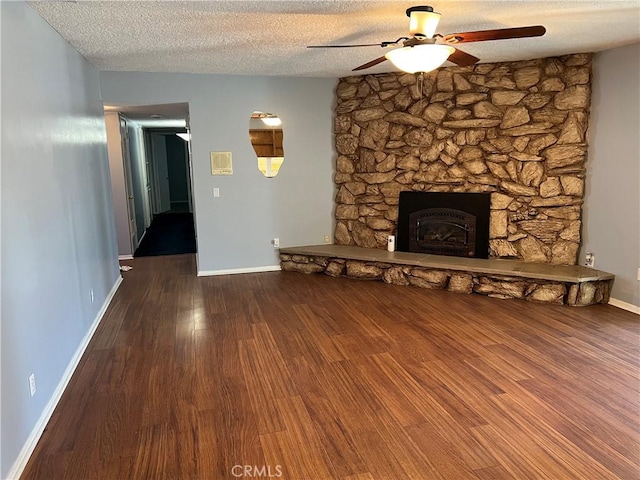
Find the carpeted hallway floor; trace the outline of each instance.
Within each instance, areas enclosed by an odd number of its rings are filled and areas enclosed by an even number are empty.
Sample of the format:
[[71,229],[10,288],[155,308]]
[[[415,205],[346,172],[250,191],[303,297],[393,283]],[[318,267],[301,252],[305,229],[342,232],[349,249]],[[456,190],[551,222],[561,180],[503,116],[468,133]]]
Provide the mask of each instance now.
[[170,255],[190,253],[196,253],[196,248],[195,231],[194,227],[193,214],[189,212],[182,212],[178,213],[170,212],[155,215],[141,243],[135,252],[133,257],[166,255]]

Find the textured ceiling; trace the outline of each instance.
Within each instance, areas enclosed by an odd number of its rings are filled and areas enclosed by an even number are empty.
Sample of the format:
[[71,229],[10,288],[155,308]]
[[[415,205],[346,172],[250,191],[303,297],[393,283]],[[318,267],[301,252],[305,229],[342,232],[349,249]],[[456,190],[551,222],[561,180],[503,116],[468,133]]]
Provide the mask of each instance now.
[[[140,1],[59,1],[29,2],[48,22],[97,68],[104,70],[183,72],[228,74],[338,77],[352,75],[351,69],[384,54],[385,50],[379,47],[340,49],[306,49],[306,45],[357,43],[376,43],[395,40],[408,34],[407,7],[426,3],[399,1],[367,1],[353,0],[239,1]],[[441,34],[478,30],[543,24],[548,30],[544,37],[461,44],[461,49],[480,58],[482,62],[513,61],[575,53],[600,51],[640,41],[640,0],[632,0],[484,1],[443,0],[429,3],[442,17],[437,32]],[[389,61],[360,73],[376,73],[394,70]]]

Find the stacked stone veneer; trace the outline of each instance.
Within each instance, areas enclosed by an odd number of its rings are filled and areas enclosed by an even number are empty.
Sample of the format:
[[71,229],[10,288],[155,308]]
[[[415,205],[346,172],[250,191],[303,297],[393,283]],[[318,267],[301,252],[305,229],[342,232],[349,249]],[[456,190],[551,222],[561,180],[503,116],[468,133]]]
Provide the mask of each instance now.
[[581,219],[587,146],[585,140],[590,102],[591,55],[578,54],[563,57],[508,63],[445,68],[424,75],[392,74],[347,77],[340,79],[336,92],[335,141],[338,154],[335,179],[337,186],[335,243],[374,248],[386,248],[387,236],[396,233],[399,192],[404,190],[446,192],[492,192],[490,224],[490,256],[494,258],[517,258],[529,262],[575,265],[580,241]]
[[413,286],[430,289],[443,289],[458,293],[474,293],[502,299],[512,298],[538,302],[575,306],[586,306],[599,303],[607,303],[609,299],[611,280],[597,280],[581,282],[570,282],[552,281],[504,275],[473,273],[413,266],[405,266],[381,262],[353,260],[335,257],[303,255],[293,255],[280,253],[282,270],[304,273],[323,273],[330,276],[370,280],[381,280],[388,284]]

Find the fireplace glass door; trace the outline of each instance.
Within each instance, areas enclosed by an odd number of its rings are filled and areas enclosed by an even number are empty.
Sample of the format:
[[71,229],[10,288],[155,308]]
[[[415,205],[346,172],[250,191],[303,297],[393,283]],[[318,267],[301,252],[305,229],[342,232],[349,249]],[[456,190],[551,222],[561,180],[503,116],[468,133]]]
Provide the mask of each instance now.
[[476,217],[464,211],[446,208],[434,208],[417,211],[411,214],[409,220],[410,250],[416,252],[421,252],[444,255],[469,256],[474,256],[475,250]]

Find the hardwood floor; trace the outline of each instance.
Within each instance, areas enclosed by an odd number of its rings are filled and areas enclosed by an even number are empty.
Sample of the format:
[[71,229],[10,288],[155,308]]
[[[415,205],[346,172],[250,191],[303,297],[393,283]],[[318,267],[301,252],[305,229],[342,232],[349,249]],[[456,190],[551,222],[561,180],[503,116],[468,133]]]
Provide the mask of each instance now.
[[562,307],[314,275],[281,272],[197,278],[193,255],[136,258],[115,297],[49,423],[22,477],[26,479],[216,479],[255,478],[368,480],[377,479],[638,479],[640,472],[639,318],[633,314],[605,305],[580,308]]

